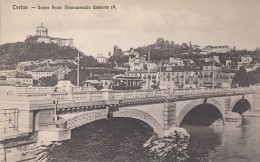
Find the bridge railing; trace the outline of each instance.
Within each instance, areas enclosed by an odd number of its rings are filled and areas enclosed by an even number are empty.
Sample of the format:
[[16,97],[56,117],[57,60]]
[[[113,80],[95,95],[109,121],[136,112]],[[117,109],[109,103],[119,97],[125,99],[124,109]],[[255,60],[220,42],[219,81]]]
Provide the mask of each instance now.
[[89,95],[89,100],[92,101],[104,100],[103,95],[103,93],[99,91],[100,92],[90,92]]
[[64,92],[60,93],[52,93],[51,95],[51,99],[58,100],[69,100],[70,98],[68,93]]
[[[114,91],[115,90],[107,91],[83,91],[57,92],[51,91],[50,93],[50,87],[35,87],[37,88],[32,87],[32,92],[23,92],[24,88],[22,87],[19,92],[13,93],[7,93],[7,95],[12,96],[25,98],[30,100],[37,99],[43,99],[41,100],[48,99],[66,101],[66,100],[81,101],[87,101],[110,100],[116,100],[136,98],[155,97],[168,95],[171,92],[167,89],[153,90],[149,89],[145,90],[134,90],[118,91],[120,90]],[[179,90],[177,89],[173,91],[174,94],[179,95],[197,95],[212,94],[219,93],[217,94],[234,93],[243,93],[252,91],[253,92],[252,88],[239,88],[225,89],[221,88],[209,89],[198,89],[190,90],[192,89],[184,90]],[[42,91],[40,92],[34,92],[36,91]]]

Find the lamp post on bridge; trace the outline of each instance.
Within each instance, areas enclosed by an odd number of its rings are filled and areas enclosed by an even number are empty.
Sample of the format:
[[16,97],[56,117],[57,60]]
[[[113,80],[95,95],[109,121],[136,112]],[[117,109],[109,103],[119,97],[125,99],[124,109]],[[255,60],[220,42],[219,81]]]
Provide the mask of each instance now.
[[77,64],[77,87],[79,87],[80,77],[80,64],[79,66],[80,62],[80,58],[83,58],[81,57],[80,56],[80,52],[78,48]]
[[78,49],[78,53],[77,66],[77,87],[79,87],[79,51]]

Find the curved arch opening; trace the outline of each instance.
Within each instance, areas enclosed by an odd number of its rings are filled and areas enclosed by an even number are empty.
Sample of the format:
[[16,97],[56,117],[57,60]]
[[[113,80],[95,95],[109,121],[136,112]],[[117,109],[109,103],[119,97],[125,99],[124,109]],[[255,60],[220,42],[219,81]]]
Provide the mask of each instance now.
[[[54,157],[58,157],[62,161],[115,161],[137,161],[145,155],[149,155],[143,152],[147,151],[143,148],[143,144],[153,135],[153,131],[152,127],[143,121],[137,119],[124,117],[115,117],[117,118],[105,119],[97,120],[90,123],[85,124],[72,130],[71,139],[63,142],[63,144],[57,148],[57,152],[53,152]],[[61,151],[63,156],[60,156]]]
[[209,126],[218,121],[221,120],[223,125],[223,118],[222,114],[219,109],[215,106],[211,104],[205,103],[206,104],[201,104],[195,107],[188,112],[184,117],[180,124],[180,126],[185,125],[196,125],[205,126]]
[[232,112],[236,112],[240,114],[241,115],[245,112],[251,109],[251,107],[249,101],[245,99],[239,99],[241,100],[237,101],[232,110]]

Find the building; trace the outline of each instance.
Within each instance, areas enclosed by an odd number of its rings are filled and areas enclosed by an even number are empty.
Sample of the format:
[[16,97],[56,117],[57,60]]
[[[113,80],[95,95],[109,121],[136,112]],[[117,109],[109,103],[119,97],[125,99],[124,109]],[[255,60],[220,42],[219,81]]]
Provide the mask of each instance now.
[[190,59],[182,59],[183,61],[184,66],[194,66],[195,64],[194,60]]
[[51,77],[52,75],[56,75],[58,79],[58,80],[62,80],[66,74],[70,71],[69,68],[65,67],[40,67],[40,68],[29,71],[27,72],[31,74],[33,79],[35,80],[39,80],[40,78],[47,77]]
[[232,60],[226,60],[226,67],[229,67],[229,69],[232,63]]
[[229,50],[231,50],[229,46],[212,46],[210,45],[205,47],[202,49],[201,55],[202,54],[217,53],[226,53],[231,51]]
[[219,74],[221,70],[220,66],[212,65],[214,64],[212,62],[204,63],[201,67],[197,66],[165,66],[161,68],[161,72],[159,72],[158,79],[161,88],[181,88],[186,89],[204,87],[213,87],[213,82],[215,87],[219,86],[220,82],[219,78]]
[[72,91],[73,87],[76,87],[70,82],[72,81],[66,80],[61,80],[59,81],[58,81],[57,85],[55,87],[57,88],[57,92],[67,91],[66,92]]
[[[143,85],[144,83],[143,87],[146,88],[150,87],[148,88],[152,87],[150,86],[152,85],[157,82],[158,82],[158,74],[160,73],[157,73],[157,70],[149,70],[151,71],[145,70],[138,70],[134,71],[129,71],[127,74],[127,76],[137,77],[143,80]],[[148,84],[149,82],[149,86]]]
[[203,86],[202,70],[200,67],[194,66],[189,67],[183,66],[165,66],[161,68],[161,72],[159,72],[159,76],[160,88],[168,88],[172,89],[181,88],[194,88]]
[[143,87],[143,83],[142,79],[139,78],[141,77],[129,76],[121,75],[117,75],[113,77],[113,82],[112,89],[115,90],[124,90],[137,89],[141,89]]
[[234,70],[226,69],[222,69],[220,73],[219,74],[221,86],[223,88],[231,88],[232,81],[234,76],[235,76],[236,71]]
[[248,64],[244,65],[244,69],[245,68],[247,72],[255,71],[256,69],[260,67],[260,64],[258,63],[254,64]]
[[104,89],[108,89],[112,88],[113,80],[113,76],[111,75],[98,75],[99,81],[103,82],[102,83],[102,85]]
[[29,77],[22,77],[8,76],[10,77],[6,77],[6,82],[8,83],[12,83],[20,85],[33,85],[33,78]]
[[213,66],[213,62],[206,62],[208,63],[204,63],[202,67],[203,81],[203,87],[214,87],[212,86],[216,87],[220,86],[220,79],[219,74],[221,71],[221,67],[219,65],[215,64]]
[[136,55],[140,53],[136,52],[132,49],[131,50],[123,52],[123,55],[128,56],[132,55]]
[[14,70],[0,70],[0,76],[7,76],[11,74],[17,72]]
[[218,55],[214,55],[213,58],[213,59],[215,62],[220,64],[220,59]]
[[147,66],[147,69],[150,70],[156,70],[160,67],[159,66],[156,62],[149,61],[151,62],[146,62]]
[[37,27],[36,28],[36,35],[37,37],[36,42],[40,43],[42,42],[47,43],[51,43],[58,44],[60,46],[66,46],[73,47],[73,39],[69,38],[62,38],[52,37],[48,36],[48,28],[43,25],[43,23],[41,23],[41,25]]
[[144,68],[146,64],[145,57],[141,56],[138,54],[135,56],[129,56],[129,61],[130,71],[139,70],[144,70]]
[[98,54],[96,58],[97,62],[100,63],[107,63],[107,58],[102,55],[103,54]]
[[175,64],[177,66],[184,66],[184,64],[183,59],[175,57],[170,57],[169,59],[169,63]]
[[241,63],[244,64],[248,64],[252,62],[253,60],[253,58],[249,55],[243,55],[245,56],[241,56]]

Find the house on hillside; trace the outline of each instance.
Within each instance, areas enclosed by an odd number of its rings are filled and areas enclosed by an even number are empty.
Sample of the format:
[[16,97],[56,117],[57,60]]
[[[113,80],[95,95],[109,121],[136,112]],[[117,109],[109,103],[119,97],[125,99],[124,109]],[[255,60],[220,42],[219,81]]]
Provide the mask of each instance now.
[[97,62],[100,63],[107,63],[107,58],[102,55],[103,54],[98,54],[96,58]]

